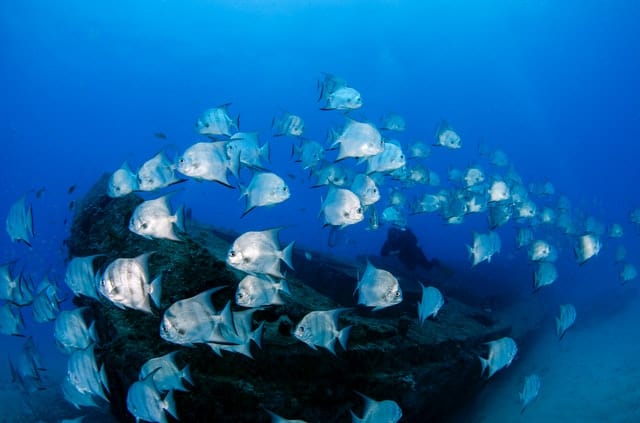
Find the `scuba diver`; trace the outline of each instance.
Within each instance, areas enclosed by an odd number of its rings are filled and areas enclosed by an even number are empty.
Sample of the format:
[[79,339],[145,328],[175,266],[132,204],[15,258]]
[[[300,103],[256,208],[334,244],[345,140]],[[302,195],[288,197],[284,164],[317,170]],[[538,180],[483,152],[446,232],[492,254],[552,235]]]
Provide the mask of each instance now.
[[428,260],[424,253],[418,245],[418,240],[414,233],[408,228],[401,228],[391,227],[388,231],[387,238],[380,252],[381,256],[389,256],[393,255],[397,256],[402,263],[412,271],[419,265],[428,270],[439,265],[438,259]]

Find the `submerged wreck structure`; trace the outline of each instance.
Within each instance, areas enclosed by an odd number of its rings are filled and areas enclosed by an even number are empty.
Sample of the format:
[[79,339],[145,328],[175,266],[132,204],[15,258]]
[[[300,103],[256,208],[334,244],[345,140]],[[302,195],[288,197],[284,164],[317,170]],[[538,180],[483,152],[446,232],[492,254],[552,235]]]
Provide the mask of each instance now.
[[[389,399],[396,401],[403,410],[403,422],[442,421],[476,393],[485,382],[478,356],[486,351],[485,342],[510,334],[510,327],[496,321],[484,311],[449,297],[437,318],[420,325],[416,315],[418,298],[407,294],[400,305],[377,312],[355,306],[354,293],[356,267],[318,254],[308,261],[302,252],[294,250],[294,270],[287,275],[292,296],[286,298],[285,304],[258,309],[253,315],[253,327],[265,322],[261,347],[251,346],[252,357],[224,351],[220,357],[207,346],[184,347],[166,342],[158,335],[162,312],[176,301],[193,296],[213,287],[225,286],[211,298],[217,310],[233,299],[236,287],[242,276],[226,266],[224,259],[234,236],[189,220],[182,242],[145,239],[129,231],[128,222],[133,210],[143,200],[134,194],[115,199],[106,196],[106,175],[94,186],[78,209],[67,244],[72,257],[102,254],[93,263],[98,270],[117,258],[130,257],[153,251],[148,264],[151,275],[162,274],[162,293],[160,307],[152,314],[116,307],[108,301],[75,297],[75,305],[90,307],[95,317],[99,341],[95,349],[97,361],[105,366],[109,386],[111,413],[120,421],[136,421],[127,409],[127,390],[138,378],[141,366],[149,359],[175,351],[178,368],[190,365],[193,383],[188,392],[174,392],[179,421],[270,422],[266,409],[289,418],[315,422],[350,422],[350,410],[362,415],[363,402],[356,391],[378,400]],[[348,307],[340,316],[339,327],[353,325],[346,350],[337,346],[335,355],[322,348],[314,350],[290,334],[298,321],[309,311],[339,308]]]

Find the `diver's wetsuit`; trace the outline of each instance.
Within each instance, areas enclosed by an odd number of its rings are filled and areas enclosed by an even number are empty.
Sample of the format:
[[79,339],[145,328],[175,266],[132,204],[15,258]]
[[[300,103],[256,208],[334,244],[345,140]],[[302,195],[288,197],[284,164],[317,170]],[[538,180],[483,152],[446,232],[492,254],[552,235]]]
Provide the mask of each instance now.
[[410,269],[413,270],[419,265],[429,270],[437,264],[437,260],[429,261],[418,245],[417,236],[409,229],[400,229],[391,227],[388,231],[387,239],[383,245],[381,251],[380,256],[397,255],[401,262]]

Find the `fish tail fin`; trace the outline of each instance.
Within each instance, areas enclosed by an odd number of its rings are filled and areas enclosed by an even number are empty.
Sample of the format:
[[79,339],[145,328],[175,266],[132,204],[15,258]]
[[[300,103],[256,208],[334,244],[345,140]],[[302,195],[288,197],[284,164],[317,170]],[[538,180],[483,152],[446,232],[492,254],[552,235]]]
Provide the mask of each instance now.
[[95,325],[95,319],[90,325],[88,329],[89,338],[95,342],[98,342],[98,337]]
[[270,150],[269,143],[267,140],[259,149],[259,156],[267,162],[270,163]]
[[251,338],[257,346],[261,349],[262,349],[261,344],[263,335],[264,327],[264,321],[262,321],[259,325],[252,333]]
[[281,255],[281,259],[286,263],[289,268],[294,269],[292,262],[292,256],[293,246],[295,242],[296,241],[293,241],[282,250]]
[[219,345],[215,343],[207,343],[207,344],[212,350],[215,354],[221,357],[222,357],[222,353]]
[[279,290],[289,296],[292,296],[289,286],[289,285],[286,279],[282,279],[280,282],[280,286]]
[[351,409],[350,411],[352,418],[352,423],[364,423],[365,420],[362,419],[356,416],[356,415]]
[[491,367],[489,363],[488,360],[481,357],[478,357],[482,365],[481,376],[484,375],[486,369]]
[[185,232],[185,209],[184,205],[181,205],[176,212],[174,216],[175,218],[175,224],[178,229],[182,232]]
[[172,416],[177,419],[178,419],[176,408],[176,407],[173,390],[170,390],[168,394],[166,396],[164,400],[164,406],[163,408]]
[[337,338],[340,344],[345,351],[347,350],[347,344],[350,333],[352,326],[348,326],[340,330]]
[[195,386],[191,375],[190,364],[188,364],[182,369],[181,373],[181,377],[182,379],[187,381],[191,386]]
[[253,355],[252,355],[249,342],[248,342],[241,344],[231,347],[230,346],[230,350],[234,352],[239,353],[249,358],[254,359]]
[[105,390],[107,394],[110,394],[110,391],[108,383],[107,376],[104,364],[103,364],[100,369],[99,374],[100,381]]
[[151,283],[150,286],[150,290],[149,294],[154,304],[159,308],[160,306],[161,295],[162,289],[161,285],[162,281],[162,275],[160,275],[154,279]]
[[240,115],[238,114],[233,121],[234,124],[237,129],[239,130],[240,126]]

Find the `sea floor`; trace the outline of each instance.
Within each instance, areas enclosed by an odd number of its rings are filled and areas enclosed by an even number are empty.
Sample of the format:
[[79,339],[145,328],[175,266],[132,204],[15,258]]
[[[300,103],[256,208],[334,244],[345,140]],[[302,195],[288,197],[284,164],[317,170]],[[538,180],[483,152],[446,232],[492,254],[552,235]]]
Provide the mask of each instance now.
[[[588,320],[578,318],[574,327],[570,328],[560,342],[555,333],[555,324],[550,315],[546,318],[510,367],[497,373],[473,402],[454,419],[455,423],[526,422],[640,422],[640,321],[640,305],[628,303],[620,308],[610,308],[607,315],[589,314]],[[539,396],[522,413],[518,395],[521,390],[525,376],[537,372],[542,382]]]

